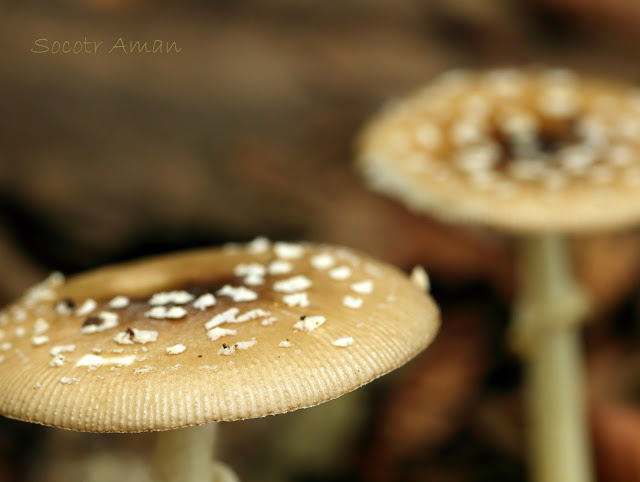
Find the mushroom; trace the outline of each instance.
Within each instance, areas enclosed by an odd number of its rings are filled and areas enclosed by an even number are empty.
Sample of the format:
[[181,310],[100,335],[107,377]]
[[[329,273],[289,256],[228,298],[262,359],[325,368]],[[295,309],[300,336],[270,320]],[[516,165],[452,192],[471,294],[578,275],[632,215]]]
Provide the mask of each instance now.
[[250,243],[163,256],[100,269],[65,279],[56,273],[0,313],[0,414],[13,418],[71,430],[98,432],[132,432],[159,431],[152,466],[154,480],[191,482],[211,479],[213,473],[222,480],[236,480],[233,471],[211,461],[217,422],[267,416],[312,406],[343,395],[404,364],[431,343],[440,322],[435,302],[398,270],[345,248],[309,244],[273,243],[261,238]]
[[532,68],[449,72],[404,99],[390,103],[364,130],[359,140],[358,164],[372,188],[403,201],[410,208],[455,223],[482,225],[517,235],[520,266],[520,289],[511,333],[514,346],[527,359],[532,427],[533,470],[537,481],[586,481],[592,478],[581,385],[581,368],[578,326],[589,310],[586,296],[573,278],[565,235],[625,228],[640,221],[640,93],[628,86],[559,69]]

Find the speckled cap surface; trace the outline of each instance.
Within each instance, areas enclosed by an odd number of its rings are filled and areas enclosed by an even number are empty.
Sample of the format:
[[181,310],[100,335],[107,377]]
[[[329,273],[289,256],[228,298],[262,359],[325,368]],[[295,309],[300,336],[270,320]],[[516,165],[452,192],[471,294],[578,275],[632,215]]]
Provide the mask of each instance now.
[[0,414],[14,418],[69,429],[99,432],[130,432],[170,429],[209,422],[259,417],[312,406],[342,395],[402,365],[431,343],[440,323],[435,303],[401,272],[348,249],[320,245],[276,243],[259,238],[251,243],[165,256],[100,269],[65,280],[61,275],[53,275],[0,313]]
[[444,74],[413,94],[389,104],[367,125],[359,139],[358,166],[372,187],[402,201],[415,211],[427,213],[446,220],[482,224],[512,232],[565,232],[596,231],[623,227],[640,222],[640,91],[628,85],[579,75],[566,70],[531,68],[527,69],[500,69],[476,72],[456,71]]

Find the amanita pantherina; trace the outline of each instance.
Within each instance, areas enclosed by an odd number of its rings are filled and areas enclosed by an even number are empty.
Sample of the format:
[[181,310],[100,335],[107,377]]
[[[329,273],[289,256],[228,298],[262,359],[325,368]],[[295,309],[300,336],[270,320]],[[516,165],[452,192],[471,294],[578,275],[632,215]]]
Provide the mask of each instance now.
[[514,344],[528,360],[535,481],[585,482],[592,479],[582,394],[578,324],[587,312],[587,300],[572,276],[565,235],[624,228],[640,221],[640,93],[626,85],[577,75],[567,70],[532,69],[499,69],[482,72],[455,71],[444,75],[412,95],[388,105],[366,128],[360,140],[359,166],[373,188],[400,199],[411,208],[452,222],[473,223],[518,235],[521,285],[512,332]]
[[405,363],[428,345],[436,334],[439,322],[437,308],[431,299],[398,270],[347,249],[321,245],[278,243],[259,238],[250,244],[176,254],[104,268],[65,280],[61,275],[54,275],[0,313],[0,412],[5,416],[72,430],[99,432],[128,432],[159,431],[153,470],[154,480],[186,482],[208,480],[234,480],[236,476],[212,461],[215,422],[260,417],[312,406],[342,395]]

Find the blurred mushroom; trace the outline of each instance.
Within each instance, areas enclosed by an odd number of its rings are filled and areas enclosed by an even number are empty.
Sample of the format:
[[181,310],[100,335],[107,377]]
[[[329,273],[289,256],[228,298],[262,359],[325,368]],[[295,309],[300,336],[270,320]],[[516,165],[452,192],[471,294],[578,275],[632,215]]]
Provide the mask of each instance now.
[[0,411],[4,416],[67,429],[98,432],[130,432],[159,431],[152,470],[155,481],[209,481],[213,470],[220,480],[236,480],[235,475],[219,463],[211,468],[216,422],[261,417],[316,405],[351,391],[407,362],[430,343],[438,328],[438,311],[432,300],[395,269],[347,249],[319,245],[275,243],[260,238],[249,244],[171,255],[96,270],[65,281],[58,273],[34,288],[0,314]]
[[640,131],[640,95],[628,86],[577,75],[566,70],[534,69],[497,69],[478,73],[451,71],[405,99],[390,104],[367,127],[360,140],[359,166],[373,188],[400,199],[413,209],[454,222],[479,224],[516,234],[519,238],[520,288],[512,331],[514,347],[527,358],[532,424],[533,469],[536,480],[590,481],[591,473],[581,382],[581,362],[578,325],[587,313],[587,300],[572,274],[565,234],[619,229],[640,222],[640,151],[636,141]]

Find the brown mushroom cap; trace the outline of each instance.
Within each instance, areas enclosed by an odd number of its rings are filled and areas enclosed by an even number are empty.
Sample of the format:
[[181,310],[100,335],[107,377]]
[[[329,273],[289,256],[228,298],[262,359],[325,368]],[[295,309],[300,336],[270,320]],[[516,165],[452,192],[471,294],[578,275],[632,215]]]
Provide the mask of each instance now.
[[415,210],[449,220],[476,223],[516,232],[564,232],[593,231],[627,226],[640,221],[640,92],[628,85],[577,75],[565,70],[532,69],[491,70],[482,72],[457,71],[445,74],[417,92],[387,106],[365,129],[360,139],[359,165],[372,187],[399,199]]
[[56,274],[0,313],[0,413],[10,417],[69,429],[99,432],[131,432],[171,429],[210,422],[259,417],[312,406],[344,394],[404,364],[432,341],[440,321],[435,303],[397,270],[347,249],[321,245],[274,243],[259,239],[249,244],[165,256],[96,270],[65,280]]

